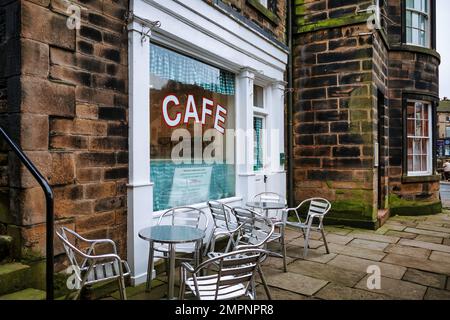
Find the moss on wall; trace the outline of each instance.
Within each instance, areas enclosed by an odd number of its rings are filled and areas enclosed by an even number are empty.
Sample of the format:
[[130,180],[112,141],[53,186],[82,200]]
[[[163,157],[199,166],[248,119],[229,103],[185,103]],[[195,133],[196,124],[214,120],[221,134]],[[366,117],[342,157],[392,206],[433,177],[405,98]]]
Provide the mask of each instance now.
[[398,215],[405,215],[412,216],[437,214],[442,212],[442,205],[441,201],[412,201],[403,199],[396,195],[389,195],[389,205],[391,216]]

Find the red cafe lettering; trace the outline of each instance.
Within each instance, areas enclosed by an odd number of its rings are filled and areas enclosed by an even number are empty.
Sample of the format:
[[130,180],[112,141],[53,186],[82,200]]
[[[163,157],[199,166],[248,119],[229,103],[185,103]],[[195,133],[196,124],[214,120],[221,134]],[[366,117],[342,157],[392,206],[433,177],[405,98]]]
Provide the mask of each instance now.
[[[164,98],[162,105],[163,118],[167,125],[171,127],[176,127],[182,123],[186,124],[193,120],[197,123],[201,123],[203,126],[206,122],[206,117],[213,117],[214,121],[214,128],[223,134],[225,132],[224,125],[226,121],[227,109],[218,104],[216,104],[211,100],[206,98],[202,98],[200,113],[197,107],[193,94],[189,94],[185,106],[181,106],[178,97],[175,95],[169,95]],[[177,108],[176,114],[171,117],[168,110],[173,108]]]

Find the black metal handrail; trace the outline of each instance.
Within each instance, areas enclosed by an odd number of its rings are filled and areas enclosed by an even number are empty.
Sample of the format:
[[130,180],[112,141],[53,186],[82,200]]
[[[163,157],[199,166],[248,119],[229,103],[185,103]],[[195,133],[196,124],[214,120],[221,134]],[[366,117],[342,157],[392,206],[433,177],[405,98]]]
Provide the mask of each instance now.
[[54,274],[54,261],[53,246],[54,224],[54,197],[52,189],[47,181],[31,161],[24,153],[21,149],[8,135],[0,125],[0,133],[16,155],[33,176],[39,184],[44,192],[46,200],[46,296],[47,300],[54,300],[54,280],[53,282]]

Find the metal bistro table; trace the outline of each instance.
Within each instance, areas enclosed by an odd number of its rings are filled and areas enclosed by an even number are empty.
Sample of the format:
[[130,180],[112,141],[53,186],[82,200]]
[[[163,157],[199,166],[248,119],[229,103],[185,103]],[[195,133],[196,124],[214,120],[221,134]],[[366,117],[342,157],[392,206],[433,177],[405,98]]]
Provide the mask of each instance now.
[[174,276],[175,270],[176,248],[176,244],[191,243],[196,242],[198,251],[201,247],[201,242],[205,235],[204,231],[193,227],[185,226],[161,225],[150,227],[139,231],[139,237],[144,240],[148,241],[150,245],[149,251],[149,255],[147,279],[147,290],[150,289],[152,271],[153,269],[154,247],[154,242],[168,245],[169,258],[168,291],[168,299],[173,299],[174,295]]
[[256,209],[254,208],[262,209],[265,213],[266,218],[268,218],[268,214],[269,210],[280,210],[288,208],[286,207],[288,206],[284,203],[270,202],[263,201],[261,202],[250,202],[246,203],[246,206],[251,208]]

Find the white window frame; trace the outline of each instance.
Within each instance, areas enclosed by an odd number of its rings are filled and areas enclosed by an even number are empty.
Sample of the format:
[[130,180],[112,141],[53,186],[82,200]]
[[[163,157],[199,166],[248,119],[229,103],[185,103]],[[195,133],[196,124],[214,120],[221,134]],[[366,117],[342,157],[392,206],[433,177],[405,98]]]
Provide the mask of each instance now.
[[[409,163],[407,163],[408,176],[412,177],[423,176],[428,176],[432,175],[433,161],[433,154],[432,150],[433,142],[433,130],[432,103],[428,101],[409,99],[408,98],[406,108],[407,108],[409,103],[421,103],[428,106],[428,117],[429,115],[428,123],[429,121],[428,128],[428,138],[429,140],[427,154],[427,171],[409,171]],[[427,137],[417,136],[412,136],[408,135],[408,120],[414,120],[407,118],[406,125],[407,126],[406,130],[407,136],[406,143],[406,147],[408,150],[408,140],[418,138],[424,139]],[[409,154],[407,150],[407,157],[406,162],[409,158]],[[413,161],[414,159],[414,149],[413,151]]]
[[[430,11],[431,9],[431,4],[430,0],[425,0],[427,4],[427,11],[423,11],[415,8],[408,8],[406,2],[405,6],[406,10],[405,11],[405,34],[406,38],[405,40],[406,44],[428,48],[430,48],[431,44],[431,21],[430,23],[431,15]],[[426,18],[426,23],[425,27],[426,29],[424,30],[412,27],[412,26],[408,27],[408,25],[406,25],[407,15],[409,12],[419,14],[417,15],[422,16]],[[421,43],[408,42],[408,29],[416,30],[425,31],[425,45],[419,44]]]

